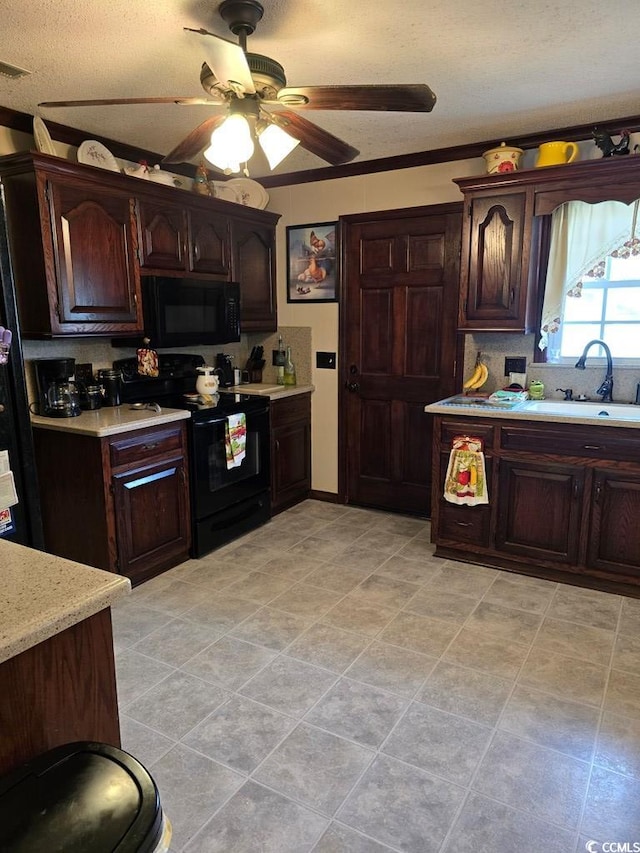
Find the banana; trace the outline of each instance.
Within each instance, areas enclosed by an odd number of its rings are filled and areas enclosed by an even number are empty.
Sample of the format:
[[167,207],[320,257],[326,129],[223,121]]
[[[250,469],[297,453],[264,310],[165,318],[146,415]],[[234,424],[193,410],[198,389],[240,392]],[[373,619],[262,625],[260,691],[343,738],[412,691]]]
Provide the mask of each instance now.
[[476,384],[479,380],[482,373],[482,367],[483,365],[478,361],[472,374],[465,382],[463,386],[464,390],[469,390],[475,388]]
[[480,388],[484,385],[487,380],[488,376],[488,370],[487,366],[483,363],[479,364],[480,370],[480,375],[476,381],[471,387],[471,388],[475,390]]

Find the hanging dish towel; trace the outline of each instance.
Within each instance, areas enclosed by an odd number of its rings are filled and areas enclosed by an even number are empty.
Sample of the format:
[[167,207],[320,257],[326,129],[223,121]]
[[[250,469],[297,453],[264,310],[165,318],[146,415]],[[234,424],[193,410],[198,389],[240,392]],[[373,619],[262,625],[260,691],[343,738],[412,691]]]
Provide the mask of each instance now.
[[489,503],[488,497],[482,439],[471,436],[461,436],[453,437],[444,490],[444,498],[449,502],[457,504],[472,506]]
[[245,413],[237,413],[228,416],[225,427],[225,442],[227,469],[232,469],[241,465],[246,455],[246,417]]

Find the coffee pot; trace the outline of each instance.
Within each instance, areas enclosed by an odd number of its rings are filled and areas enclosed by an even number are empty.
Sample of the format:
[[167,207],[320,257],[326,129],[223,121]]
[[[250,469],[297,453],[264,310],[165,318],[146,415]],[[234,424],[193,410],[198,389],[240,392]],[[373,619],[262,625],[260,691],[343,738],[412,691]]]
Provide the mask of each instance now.
[[40,414],[49,417],[73,417],[81,414],[78,390],[75,383],[71,379],[75,372],[75,358],[54,358],[52,359],[37,359],[34,363],[38,395],[38,409]]

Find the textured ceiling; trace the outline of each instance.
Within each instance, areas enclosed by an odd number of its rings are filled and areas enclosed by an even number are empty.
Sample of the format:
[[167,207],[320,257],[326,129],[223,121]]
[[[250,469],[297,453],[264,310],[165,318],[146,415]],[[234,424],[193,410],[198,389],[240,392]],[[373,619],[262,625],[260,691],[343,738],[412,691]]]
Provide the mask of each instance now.
[[[427,83],[439,98],[431,114],[305,111],[303,116],[360,149],[359,161],[487,140],[498,141],[550,128],[590,123],[639,113],[638,82],[640,78],[640,13],[630,0],[568,0],[562,4],[538,0],[521,5],[501,0],[398,0],[384,4],[363,0],[264,0],[265,13],[247,49],[270,56],[284,65],[289,85],[399,83]],[[182,27],[203,27],[224,37],[235,40],[217,13],[218,0],[164,0],[149,4],[134,0],[3,0],[0,60],[32,70],[33,75],[13,81],[0,76],[0,105],[36,115],[38,101],[113,97],[202,96],[198,73],[203,59],[200,37],[184,33]],[[209,115],[211,107],[167,105],[53,109],[41,112],[43,118],[123,142],[165,154]],[[325,162],[299,148],[278,167],[277,174],[326,166]],[[260,163],[250,164],[252,177],[267,173]]]

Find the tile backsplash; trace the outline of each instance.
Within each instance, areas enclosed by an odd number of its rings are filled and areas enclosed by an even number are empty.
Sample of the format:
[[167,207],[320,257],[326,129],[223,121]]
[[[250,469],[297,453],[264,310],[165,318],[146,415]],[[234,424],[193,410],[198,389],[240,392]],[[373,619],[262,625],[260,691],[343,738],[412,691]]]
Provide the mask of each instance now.
[[[542,364],[533,362],[535,335],[483,333],[467,335],[465,343],[465,363],[464,378],[471,372],[478,351],[482,352],[482,358],[489,370],[489,378],[482,390],[490,392],[508,385],[509,380],[504,374],[504,357],[525,357],[527,361],[527,384],[533,379],[542,381],[545,386],[545,397],[555,399],[563,399],[563,392],[555,390],[571,388],[575,397],[582,394],[595,400],[599,399],[595,392],[604,378],[605,372],[602,364],[590,364],[588,359],[585,371],[577,370],[572,365]],[[640,369],[631,365],[617,364],[614,352],[614,386],[613,399],[617,402],[635,402],[637,386],[640,381]]]

